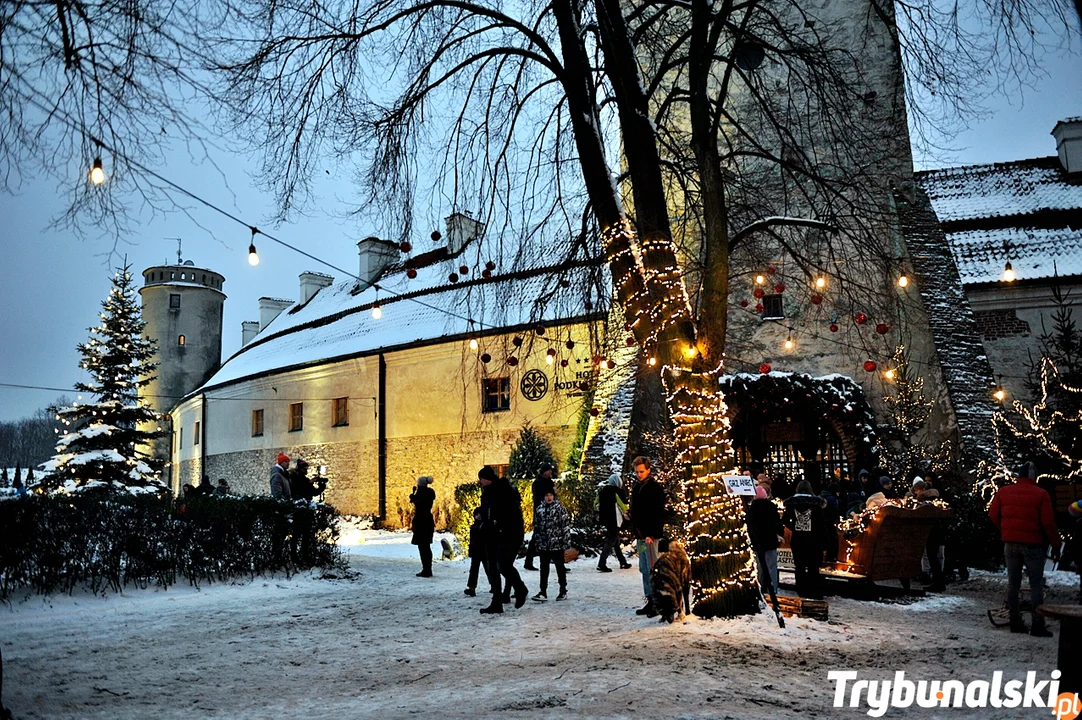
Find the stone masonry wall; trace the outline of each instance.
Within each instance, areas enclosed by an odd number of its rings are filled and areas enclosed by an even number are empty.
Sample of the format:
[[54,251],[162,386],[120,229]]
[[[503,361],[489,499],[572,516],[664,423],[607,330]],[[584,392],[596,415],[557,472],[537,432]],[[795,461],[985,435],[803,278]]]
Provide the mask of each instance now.
[[983,340],[990,340],[1027,335],[1031,333],[1030,324],[1018,318],[1016,310],[1011,309],[974,311],[973,314],[977,329]]

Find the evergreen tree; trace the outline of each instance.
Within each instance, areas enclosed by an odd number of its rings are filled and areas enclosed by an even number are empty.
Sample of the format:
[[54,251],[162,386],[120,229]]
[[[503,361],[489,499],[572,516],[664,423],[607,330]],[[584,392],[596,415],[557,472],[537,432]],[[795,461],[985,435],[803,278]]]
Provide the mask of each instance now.
[[0,487],[9,487],[9,479],[7,470],[6,466],[1,468],[0,469]]
[[899,345],[894,352],[889,370],[892,374],[891,381],[892,393],[883,397],[888,413],[886,422],[879,426],[878,442],[883,463],[894,477],[907,481],[929,461],[939,470],[937,461],[944,460],[941,450],[930,448],[920,439],[919,435],[930,415],[935,402],[927,398],[924,392],[924,378],[913,373],[909,361],[909,355],[904,346]]
[[509,468],[510,477],[516,479],[532,479],[538,472],[542,465],[548,464],[556,467],[551,446],[541,435],[528,426],[524,426],[521,431],[520,436],[510,455]]
[[15,468],[14,475],[13,483],[12,487],[17,488],[21,487],[21,463],[17,463]]
[[160,432],[141,430],[139,424],[160,424],[161,416],[138,399],[138,390],[154,378],[156,343],[143,335],[144,327],[129,265],[125,266],[113,276],[111,292],[102,303],[101,323],[92,329],[89,341],[77,347],[83,358],[80,365],[91,374],[93,380],[76,384],[76,390],[94,396],[95,400],[57,409],[62,426],[70,429],[58,442],[55,455],[44,467],[52,475],[43,481],[46,487],[72,489],[106,484],[114,488],[159,487],[160,464],[141,450]]

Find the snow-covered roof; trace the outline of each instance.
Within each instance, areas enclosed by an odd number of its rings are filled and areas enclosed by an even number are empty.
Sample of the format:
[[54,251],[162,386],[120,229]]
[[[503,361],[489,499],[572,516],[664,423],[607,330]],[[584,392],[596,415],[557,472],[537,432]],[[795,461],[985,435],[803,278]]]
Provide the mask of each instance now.
[[[479,267],[457,283],[449,283],[449,273],[456,271],[464,258],[453,258],[417,269],[417,278],[409,279],[404,265],[377,281],[379,288],[358,289],[358,281],[351,279],[324,287],[305,304],[296,303],[279,314],[254,340],[228,359],[204,386],[191,394],[269,372],[474,334],[490,334],[505,328],[604,316],[604,298],[608,298],[608,274],[601,263],[584,261],[567,266],[538,267],[481,279]],[[373,318],[371,309],[378,300],[382,313],[381,320]]]
[[999,281],[1006,263],[1010,261],[1020,280],[1049,278],[1056,272],[1062,276],[1082,274],[1082,178],[1068,176],[1056,156],[1018,161],[916,172],[916,179],[929,198],[952,250],[963,284]]

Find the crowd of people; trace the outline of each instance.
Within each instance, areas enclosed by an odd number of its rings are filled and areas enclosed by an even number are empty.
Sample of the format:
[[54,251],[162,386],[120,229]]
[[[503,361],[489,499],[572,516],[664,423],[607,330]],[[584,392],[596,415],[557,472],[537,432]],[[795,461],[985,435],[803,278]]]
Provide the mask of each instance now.
[[[786,479],[753,470],[754,496],[745,503],[747,529],[763,595],[774,596],[779,589],[778,552],[788,536],[798,595],[814,599],[824,596],[820,567],[837,562],[839,551],[839,524],[895,500],[912,504],[947,501],[940,479],[930,472],[912,479],[902,491],[888,474],[861,470],[852,482],[841,472],[820,488],[802,479],[792,489]],[[1061,542],[1048,492],[1036,484],[1037,470],[1028,462],[1018,471],[1016,481],[999,489],[989,509],[989,517],[1001,533],[1008,576],[1008,600],[1011,630],[1045,637],[1051,635],[1037,614],[1028,628],[1021,618],[1019,594],[1023,569],[1028,574],[1033,608],[1042,602],[1044,561],[1050,548],[1056,558]],[[519,490],[488,465],[476,474],[481,487],[480,506],[474,511],[469,544],[470,567],[465,595],[476,596],[482,569],[489,583],[491,602],[479,611],[483,614],[500,614],[509,603],[520,609],[529,597],[529,589],[515,565],[526,535]],[[655,479],[651,459],[637,456],[632,463],[635,477],[629,494],[617,472],[598,485],[595,508],[604,535],[597,570],[607,574],[609,557],[616,559],[621,569],[632,568],[622,549],[622,534],[630,530],[635,544],[645,603],[635,614],[657,617],[650,579],[670,517],[664,487]],[[570,547],[570,515],[557,496],[552,465],[541,466],[530,488],[534,530],[525,552],[524,570],[539,571],[539,587],[532,600],[546,602],[551,569],[555,568],[558,602],[568,598],[566,552]],[[413,508],[412,543],[417,545],[422,567],[417,577],[432,577],[432,544],[435,528],[432,510],[436,497],[431,476],[420,476],[409,496]],[[325,491],[325,478],[308,479],[308,462],[279,453],[270,474],[270,494],[277,499],[313,499]],[[924,559],[929,592],[945,591],[948,537],[939,522],[929,532]],[[199,486],[184,485],[184,496],[230,493],[224,478],[214,487],[205,476]],[[1075,562],[1081,556],[1078,528],[1070,535]],[[1082,529],[1082,503],[1073,504],[1071,516]],[[959,564],[952,569],[965,579],[965,567]]]

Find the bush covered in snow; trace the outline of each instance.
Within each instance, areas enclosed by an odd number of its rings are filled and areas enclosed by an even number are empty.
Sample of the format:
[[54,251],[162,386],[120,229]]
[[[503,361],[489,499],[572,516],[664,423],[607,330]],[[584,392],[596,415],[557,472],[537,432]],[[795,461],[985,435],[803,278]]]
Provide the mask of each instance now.
[[4,528],[4,542],[0,544],[0,600],[23,588],[42,595],[84,588],[96,593],[119,592],[128,585],[169,587],[182,579],[193,585],[283,571],[289,573],[307,568],[332,566],[338,562],[336,509],[319,503],[284,503],[265,497],[210,496],[185,499],[103,492],[66,496],[33,495],[0,501],[0,527]]

